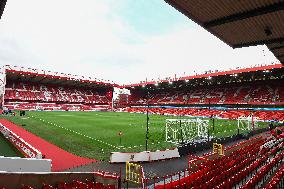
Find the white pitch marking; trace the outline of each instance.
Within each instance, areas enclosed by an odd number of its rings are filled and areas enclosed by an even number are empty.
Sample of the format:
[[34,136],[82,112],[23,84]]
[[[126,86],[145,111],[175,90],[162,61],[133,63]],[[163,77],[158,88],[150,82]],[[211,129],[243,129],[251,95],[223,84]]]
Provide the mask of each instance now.
[[[98,139],[93,138],[89,136],[84,135],[78,132],[64,127],[56,124],[55,123],[47,122],[52,125],[53,124],[54,126],[62,128],[68,131],[73,132],[77,134],[85,137],[99,142],[115,148],[117,149],[121,149],[121,148],[116,146],[102,141]],[[38,119],[42,121],[45,122],[43,119],[40,118]]]

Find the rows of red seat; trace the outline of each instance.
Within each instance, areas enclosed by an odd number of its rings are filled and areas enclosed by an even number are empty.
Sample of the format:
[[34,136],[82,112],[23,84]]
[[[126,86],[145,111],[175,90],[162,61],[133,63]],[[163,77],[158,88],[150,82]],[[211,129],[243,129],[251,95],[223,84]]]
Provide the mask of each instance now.
[[257,83],[228,85],[203,87],[186,89],[187,88],[179,88],[149,91],[149,95],[145,92],[133,90],[131,95],[129,99],[129,104],[146,104],[146,100],[148,95],[148,103],[151,104],[209,104],[207,103],[216,104],[269,104],[273,103],[278,104],[284,104],[284,88],[279,82],[261,83]]
[[107,104],[111,102],[112,98],[112,89],[103,89],[97,90],[84,88],[80,87],[76,88],[57,85],[49,85],[43,84],[27,83],[11,81],[7,81],[5,91],[5,95],[4,97],[6,101],[14,100],[23,101],[33,101],[52,102],[79,103],[102,104]]
[[[256,174],[258,170],[267,164],[267,160],[269,159],[269,156],[275,156],[277,151],[279,148],[279,146],[277,146],[272,149],[266,148],[253,156],[249,158],[249,160],[246,159],[243,163],[245,162],[247,166],[242,169],[238,170],[238,172],[230,177],[225,183],[229,184],[231,186],[235,185],[242,186],[245,180],[246,181],[248,177],[250,181],[252,177],[252,176]],[[257,145],[255,149],[258,151],[259,149]],[[255,185],[251,185],[251,186],[255,186],[256,184],[255,182]]]
[[[96,183],[92,181],[88,180],[84,181],[86,182],[77,181],[79,180],[75,180],[71,183],[60,182],[55,186],[47,184],[43,184],[42,187],[42,189],[116,189],[116,186],[114,185],[105,185],[101,183]],[[24,185],[20,188],[23,189],[34,189],[33,187]],[[1,188],[4,189],[6,188]]]
[[265,189],[283,188],[284,186],[284,165],[282,165],[272,178],[266,185],[264,188]]
[[26,102],[22,103],[16,102],[6,102],[5,105],[5,107],[11,110],[61,110],[78,111],[82,111],[101,110],[107,110],[111,107],[109,105],[105,105],[85,104],[67,104],[47,103],[42,103]]
[[[248,116],[253,112],[249,110],[214,110],[195,108],[149,108],[148,111],[153,114],[168,115],[190,116],[201,116],[208,117],[215,116],[220,118],[233,119],[237,119],[243,116],[247,117]],[[283,121],[284,119],[284,111],[254,111],[253,114],[254,117],[260,120],[270,120]],[[148,110],[145,108],[126,108],[125,111],[130,112],[144,113]]]
[[275,156],[270,162],[263,166],[259,169],[258,170],[253,177],[244,184],[241,188],[242,189],[247,189],[257,187],[259,183],[264,181],[266,175],[270,174],[270,172],[274,170],[271,170],[275,167],[279,166],[280,162],[281,163],[284,156],[284,152],[281,152],[281,153]]
[[[262,140],[257,139],[244,147],[237,150],[220,158],[214,159],[209,159],[198,166],[198,170],[183,179],[172,182],[165,185],[161,185],[156,187],[156,189],[169,188],[212,188],[221,184],[239,170],[243,168],[247,163],[243,160],[250,161],[251,157],[256,155],[258,151],[256,150],[258,146],[262,145],[264,142],[263,138]],[[230,183],[226,183],[227,186]]]
[[[282,141],[272,148],[265,148],[260,151],[260,146],[269,141],[263,139],[255,138],[257,139],[253,142],[236,150],[231,153],[216,159],[208,159],[200,164],[197,170],[188,176],[178,180],[165,184],[156,186],[155,189],[169,188],[225,188],[254,188],[264,183],[265,179],[269,179],[268,175],[272,174],[276,167],[279,166],[282,161],[284,154],[282,147],[283,145]],[[271,158],[272,156],[272,161],[267,161]],[[279,150],[282,153],[278,153]]]

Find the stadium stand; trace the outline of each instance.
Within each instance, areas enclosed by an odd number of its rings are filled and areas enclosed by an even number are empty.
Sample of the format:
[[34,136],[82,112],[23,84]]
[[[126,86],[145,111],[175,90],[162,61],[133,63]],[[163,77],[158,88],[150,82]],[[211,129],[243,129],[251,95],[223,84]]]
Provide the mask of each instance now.
[[[101,183],[88,180],[84,181],[84,182],[77,180],[73,180],[73,182],[69,183],[64,182],[60,182],[55,186],[48,184],[43,183],[42,188],[43,189],[72,189],[76,188],[81,189],[114,189],[117,187],[114,185],[107,184],[105,185]],[[20,188],[23,189],[34,189],[33,187],[24,185]]]
[[264,188],[266,189],[270,189],[277,188],[278,185],[281,189],[282,188],[284,187],[284,165],[282,165],[277,171],[273,177],[271,179],[265,186]]
[[[192,1],[164,0],[232,47],[236,48],[260,45],[266,45],[282,64],[284,64],[283,47],[283,25],[284,5],[283,1],[237,1],[233,3],[226,1]],[[227,149],[224,156],[217,158],[213,155],[205,157],[203,161],[199,161],[196,168],[191,170],[191,174],[181,179],[156,186],[153,188],[283,188],[283,161],[284,157],[283,142],[281,138],[275,144],[274,139],[268,138],[256,137]],[[173,87],[144,91],[131,86],[133,94],[125,102],[134,105],[147,105],[151,104],[160,105],[167,104],[187,105],[214,104],[234,105],[245,104],[258,106],[263,105],[283,105],[283,80],[267,82],[264,75],[261,80],[250,73],[247,81],[235,73],[214,73],[214,78],[217,74],[230,76],[234,79],[222,78],[230,80],[231,84],[219,83],[212,84],[210,75],[206,74],[192,78],[204,78],[195,82],[200,84],[204,83],[211,84],[206,86],[195,86],[192,82],[190,87],[180,84],[191,77],[164,81],[170,83],[176,82]],[[15,73],[15,70],[10,70],[9,74],[18,76],[12,79],[8,77],[6,93],[4,97],[5,105],[12,109],[72,110],[87,110],[92,109],[99,105],[109,105],[111,100],[103,82],[96,90],[87,86],[74,85],[74,79],[73,84],[61,83],[58,79],[63,77],[51,76],[49,80],[44,79],[42,74],[36,74],[36,81],[30,72],[21,72]],[[197,108],[151,108],[149,113],[162,114],[204,116],[208,117],[213,115],[218,117],[235,119],[241,116],[247,116],[252,112],[248,110],[221,110]],[[41,188],[112,188],[116,186],[84,181],[75,180],[70,183],[60,182],[55,186],[43,183]],[[253,115],[263,120],[272,120],[283,121],[283,111],[255,111]],[[146,108],[126,108],[130,112],[146,112]],[[0,19],[4,9],[6,0],[0,4]],[[23,185],[22,188],[33,189],[28,185]],[[268,74],[271,78],[276,77],[272,74]],[[139,84],[138,88],[143,85],[149,84]],[[158,84],[154,82],[148,85]],[[269,143],[268,147],[264,146]]]
[[[88,110],[92,109],[94,104],[107,104],[111,103],[112,91],[103,91],[81,88],[83,89],[64,87],[65,86],[48,85],[29,83],[7,81],[5,94],[4,99],[6,103],[6,107],[10,109],[37,109],[37,106],[41,105],[43,110],[49,110],[58,109],[65,110],[69,109]],[[37,104],[34,102],[44,102],[46,103]],[[63,104],[49,104],[51,103],[65,103]],[[88,105],[83,105],[83,103],[86,104]],[[72,105],[72,103],[76,105]]]
[[37,174],[29,173],[2,173],[2,177],[9,181],[13,180],[15,182],[0,182],[0,188],[3,189],[17,188],[22,189],[36,189],[40,188],[47,189],[103,189],[116,189],[120,187],[121,183],[120,177],[118,175],[107,172],[68,172],[46,173]]
[[[185,116],[194,116],[209,117],[213,116],[219,118],[234,119],[238,119],[238,118],[243,116],[248,117],[252,112],[252,111],[248,110],[213,110],[197,108],[149,108],[148,111],[152,114],[166,115]],[[282,111],[253,111],[254,116],[258,118],[260,120],[266,120],[283,121],[284,119],[284,112]],[[145,113],[147,112],[147,108],[141,108],[129,107],[124,110],[128,112]]]
[[243,84],[233,84],[218,86],[213,86],[190,88],[183,88],[172,90],[171,89],[150,91],[149,94],[133,91],[133,94],[130,98],[130,103],[134,105],[147,103],[147,95],[149,95],[148,100],[149,104],[184,104],[182,105],[191,104],[250,104],[254,105],[271,104],[284,104],[284,88],[281,83],[277,82],[268,83],[260,82],[253,82],[255,83]]
[[[224,156],[219,157],[213,154],[204,156],[205,157],[194,162],[192,168],[190,168],[191,173],[190,175],[175,181],[170,181],[169,183],[155,186],[156,189],[165,188],[261,188],[265,186],[270,187],[282,184],[281,183],[279,177],[280,177],[283,164],[283,158],[284,154],[283,149],[283,139],[281,139],[271,147],[266,147],[259,151],[262,146],[272,140],[271,138],[256,137],[249,140],[245,141],[226,149]],[[274,178],[269,182],[265,182],[271,179],[270,177]]]
[[60,74],[54,75],[50,72],[37,70],[6,66],[6,78],[4,100],[5,104],[4,107],[13,110],[13,109],[24,110],[90,110],[107,109],[111,107],[113,90],[114,84],[109,83],[105,83],[101,81],[96,82],[88,80],[84,80],[78,76],[74,77],[67,74]]
[[[124,105],[123,110],[129,112],[157,114],[163,115],[213,117],[228,119],[237,119],[241,117],[247,117],[252,114],[260,120],[280,122],[284,120],[284,111],[252,110],[240,107],[245,104],[254,107],[267,107],[276,106],[281,107],[284,103],[283,76],[282,67],[269,70],[259,70],[241,73],[237,76],[227,75],[218,76],[210,78],[204,77],[187,81],[184,80],[157,84],[159,85],[134,86],[126,87],[131,90],[131,95],[120,95],[120,103]],[[200,165],[197,170],[193,170],[189,175],[176,181],[156,186],[154,188],[170,188],[193,187],[197,188],[202,185],[208,188],[245,188],[279,186],[283,183],[279,177],[284,155],[281,144],[273,145],[260,151],[260,147],[269,141],[269,139],[258,138],[245,141],[237,146],[226,149],[226,155],[220,158],[211,157]],[[64,80],[62,75],[57,77],[45,75],[35,75],[31,72],[7,71],[4,99],[4,107],[11,109],[26,110],[63,110],[78,111],[108,109],[112,106],[112,96],[114,85],[106,83],[93,83],[74,79]],[[56,184],[40,183],[42,188],[98,188],[105,189],[118,188],[112,185],[77,181],[63,181]],[[34,188],[30,185],[24,185],[23,188]],[[252,80],[243,81],[248,78],[256,78]],[[146,105],[151,105],[148,111]]]
[[89,103],[94,104],[92,103],[103,104],[108,104],[110,100],[107,96],[106,92],[95,91],[83,89],[70,88],[61,86],[52,86],[37,84],[33,84],[18,82],[12,82],[8,81],[6,85],[6,90],[5,99],[8,100],[34,101],[55,102],[64,102]]
[[[99,182],[96,182],[86,179],[87,180],[83,182],[78,180],[73,180],[73,182],[69,183],[63,182],[65,181],[59,182],[59,183],[55,185],[51,185],[49,184],[43,183],[41,188],[44,189],[72,189],[76,188],[81,189],[113,189],[117,188],[116,185],[110,184],[103,184]],[[25,185],[24,184],[19,188],[24,189],[33,189],[35,188],[27,185]],[[0,187],[2,189],[7,189],[4,187]]]

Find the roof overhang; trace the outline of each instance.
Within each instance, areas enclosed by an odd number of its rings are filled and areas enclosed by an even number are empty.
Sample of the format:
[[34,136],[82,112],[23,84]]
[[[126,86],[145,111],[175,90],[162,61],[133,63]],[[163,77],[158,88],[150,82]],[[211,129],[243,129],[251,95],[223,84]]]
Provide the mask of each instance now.
[[0,20],[4,11],[7,0],[1,0],[0,3]]
[[154,85],[162,83],[168,83],[180,81],[186,81],[191,80],[208,78],[225,76],[229,75],[233,75],[247,73],[252,75],[254,73],[261,71],[271,71],[275,69],[282,69],[284,68],[282,64],[276,64],[272,65],[267,65],[255,67],[247,68],[243,68],[225,71],[220,71],[216,72],[199,74],[177,78],[172,78],[168,80],[148,81],[137,83],[125,85],[122,87],[126,88],[139,87],[141,86]]
[[164,0],[169,4],[194,21],[233,48],[237,48],[260,45],[266,45],[279,60],[283,65],[284,61],[284,20],[284,0],[240,0],[236,1],[226,0]]
[[31,72],[14,70],[6,69],[6,78],[7,80],[11,80],[24,81],[41,83],[46,84],[61,85],[73,87],[97,88],[109,88],[116,87],[119,85],[115,84],[107,83],[96,81],[89,80],[85,79],[86,80],[80,79],[71,79],[73,78],[59,76],[46,74],[36,73]]

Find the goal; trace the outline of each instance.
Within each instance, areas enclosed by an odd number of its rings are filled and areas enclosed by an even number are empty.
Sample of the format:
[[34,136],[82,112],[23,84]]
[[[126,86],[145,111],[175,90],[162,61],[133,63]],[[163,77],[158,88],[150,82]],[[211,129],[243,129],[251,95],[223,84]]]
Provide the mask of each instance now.
[[192,118],[188,119],[166,119],[165,133],[165,137],[167,142],[176,143],[174,144],[189,142],[195,140],[202,140],[207,138],[208,136],[208,130],[209,120],[205,120],[198,118]]
[[258,127],[258,118],[250,115],[250,116],[247,117],[243,116],[238,118],[238,129],[241,130],[249,131],[253,130]]

